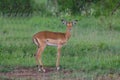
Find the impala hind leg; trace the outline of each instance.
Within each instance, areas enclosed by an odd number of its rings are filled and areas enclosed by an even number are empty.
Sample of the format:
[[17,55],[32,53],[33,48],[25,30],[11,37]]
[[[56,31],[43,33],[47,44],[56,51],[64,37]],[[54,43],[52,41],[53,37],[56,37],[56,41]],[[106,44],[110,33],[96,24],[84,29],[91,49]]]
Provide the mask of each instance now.
[[45,72],[45,70],[43,66],[42,59],[41,60],[42,53],[44,50],[45,46],[43,46],[39,48],[38,49],[36,56],[36,62],[38,66],[38,71],[42,71]]

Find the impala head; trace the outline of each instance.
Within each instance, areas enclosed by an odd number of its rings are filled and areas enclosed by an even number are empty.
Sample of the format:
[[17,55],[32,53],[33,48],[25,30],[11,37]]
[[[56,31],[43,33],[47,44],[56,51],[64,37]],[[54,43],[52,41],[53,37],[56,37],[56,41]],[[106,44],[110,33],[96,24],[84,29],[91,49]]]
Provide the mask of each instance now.
[[71,31],[73,25],[77,23],[78,21],[79,20],[69,21],[65,21],[64,19],[60,20],[63,21],[61,22],[67,26],[67,30],[70,31]]

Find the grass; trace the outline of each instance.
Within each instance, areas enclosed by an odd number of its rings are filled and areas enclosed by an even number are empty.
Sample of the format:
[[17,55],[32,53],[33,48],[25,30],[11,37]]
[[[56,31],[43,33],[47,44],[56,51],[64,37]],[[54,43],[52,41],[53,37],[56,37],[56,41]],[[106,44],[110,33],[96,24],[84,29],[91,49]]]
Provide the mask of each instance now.
[[[120,26],[119,21],[120,21],[118,17],[113,17],[112,21],[112,25],[113,29],[111,30],[108,29],[109,24],[109,17],[107,18],[102,17],[103,19],[101,22],[101,17],[96,18],[94,17],[89,17],[81,18],[77,15],[76,19],[80,19],[78,23],[78,24],[73,27],[72,36],[66,45],[62,48],[61,57],[61,66],[66,69],[70,70],[79,71],[92,72],[101,73],[113,71],[115,73],[120,71],[120,43]],[[0,17],[0,23],[1,27],[0,32],[1,37],[0,40],[0,66],[6,66],[13,67],[20,66],[27,67],[31,67],[36,65],[35,63],[34,54],[36,51],[36,47],[33,43],[32,40],[32,36],[37,32],[45,30],[53,31],[58,32],[65,32],[66,27],[60,22],[60,18],[51,17],[47,17],[33,16],[35,17],[27,18],[6,18]],[[57,51],[55,47],[53,47],[47,46],[42,56],[43,62],[45,66],[55,66],[56,56]],[[7,71],[6,69],[2,68],[1,67],[0,71],[4,72],[4,70]],[[8,71],[11,70],[11,68],[8,68]],[[78,72],[74,73],[77,74]]]

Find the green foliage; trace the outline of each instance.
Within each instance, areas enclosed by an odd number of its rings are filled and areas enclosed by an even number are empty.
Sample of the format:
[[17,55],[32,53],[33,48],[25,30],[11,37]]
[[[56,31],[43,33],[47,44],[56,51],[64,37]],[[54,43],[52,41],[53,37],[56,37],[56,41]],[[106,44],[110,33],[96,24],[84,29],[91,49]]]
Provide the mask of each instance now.
[[25,15],[26,16],[30,15],[33,11],[33,7],[32,4],[34,4],[32,0],[0,0],[0,11],[3,15],[12,16],[17,16],[17,15],[21,16]]
[[[78,15],[87,16],[92,15],[97,17],[102,15],[107,16],[108,16],[112,13],[116,12],[117,10],[119,13],[120,9],[119,11],[119,5],[118,8],[116,8],[117,4],[118,6],[119,0],[114,0],[116,1],[112,0],[16,0],[18,1],[14,0],[0,0],[0,14],[9,16],[26,16],[33,15],[50,16],[65,16]],[[115,7],[116,9],[114,12]]]
[[58,5],[60,12],[64,12],[69,14],[73,14],[71,15],[76,14],[80,14],[78,15],[82,14],[80,15],[90,16],[88,15],[101,16],[99,15],[109,16],[112,12],[114,8],[118,5],[119,1],[120,0],[114,0],[116,1],[112,0],[65,0],[67,1],[62,0],[58,0],[58,4],[60,5]]
[[116,1],[112,0],[102,0],[97,3],[93,5],[95,6],[93,7],[95,10],[95,16],[99,16],[102,15],[107,16],[111,15],[112,12],[114,8],[118,5],[119,1],[120,0],[114,0]]
[[67,9],[71,11],[72,14],[76,14],[79,13],[77,14],[81,13],[82,10],[85,10],[85,6],[87,9],[89,6],[86,7],[86,5],[92,2],[95,3],[100,1],[98,0],[90,0],[92,1],[86,0],[65,0],[67,1],[62,0],[58,0],[59,8],[60,11],[66,11]]

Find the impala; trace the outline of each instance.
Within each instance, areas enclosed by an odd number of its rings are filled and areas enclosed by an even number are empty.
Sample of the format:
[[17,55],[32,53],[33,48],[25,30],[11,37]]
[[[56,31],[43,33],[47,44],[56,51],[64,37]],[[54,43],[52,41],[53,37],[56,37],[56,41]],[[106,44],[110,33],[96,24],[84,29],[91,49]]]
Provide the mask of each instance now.
[[45,72],[45,70],[43,66],[42,59],[41,61],[41,56],[44,50],[47,45],[54,46],[58,47],[57,48],[57,56],[56,67],[58,71],[60,69],[59,65],[60,59],[61,47],[67,42],[71,35],[71,30],[73,25],[77,23],[77,20],[71,21],[67,22],[69,21],[61,20],[63,24],[65,24],[67,28],[65,33],[57,32],[46,31],[42,31],[37,33],[33,36],[33,41],[37,46],[38,47],[37,52],[35,56],[37,65],[38,65],[38,70],[41,71]]

